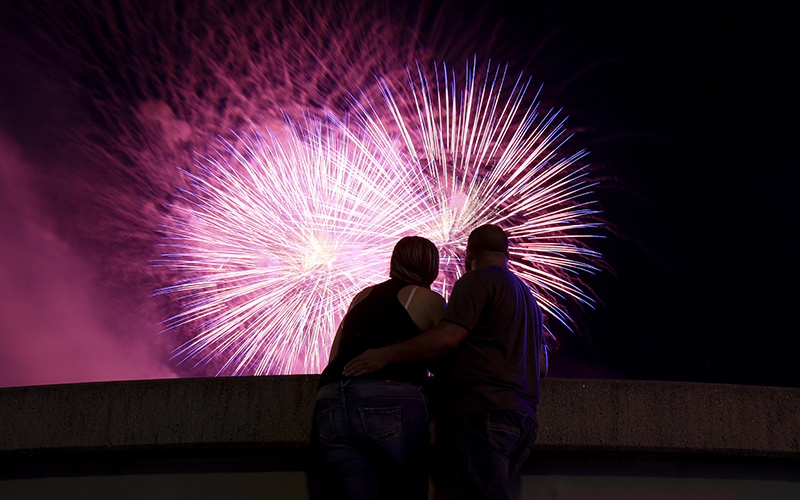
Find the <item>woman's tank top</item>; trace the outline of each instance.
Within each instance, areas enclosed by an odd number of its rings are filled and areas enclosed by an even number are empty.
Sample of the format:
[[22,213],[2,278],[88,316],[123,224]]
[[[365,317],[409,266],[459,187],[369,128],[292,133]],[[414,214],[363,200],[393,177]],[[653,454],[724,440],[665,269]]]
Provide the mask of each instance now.
[[[366,350],[386,346],[405,341],[422,333],[396,296],[400,290],[409,284],[393,278],[373,287],[369,295],[355,306],[347,315],[342,326],[339,353],[328,365],[323,372],[320,381],[320,386],[350,378],[342,376],[342,371],[348,362]],[[426,365],[424,361],[391,364],[377,371],[355,378],[360,379],[375,379],[401,381],[422,385],[427,377]]]

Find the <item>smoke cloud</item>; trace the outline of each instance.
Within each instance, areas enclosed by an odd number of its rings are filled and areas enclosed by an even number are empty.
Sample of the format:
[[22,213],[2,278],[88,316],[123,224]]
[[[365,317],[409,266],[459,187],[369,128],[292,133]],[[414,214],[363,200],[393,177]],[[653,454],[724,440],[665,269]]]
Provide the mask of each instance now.
[[37,168],[24,160],[19,145],[0,134],[0,260],[3,264],[0,268],[0,386],[12,386],[131,379],[175,377],[157,335],[158,329],[145,313],[137,319],[126,311],[119,311],[119,301],[103,291],[98,271],[74,246],[57,235],[55,225],[34,185]]

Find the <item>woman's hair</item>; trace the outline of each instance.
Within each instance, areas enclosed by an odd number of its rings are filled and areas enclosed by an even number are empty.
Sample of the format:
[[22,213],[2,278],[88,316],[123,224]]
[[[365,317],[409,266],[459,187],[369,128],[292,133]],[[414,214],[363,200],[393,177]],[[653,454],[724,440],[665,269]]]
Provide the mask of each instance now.
[[437,248],[430,240],[416,236],[410,236],[400,239],[393,250],[390,267],[390,277],[412,284],[428,288],[438,275],[439,257]]

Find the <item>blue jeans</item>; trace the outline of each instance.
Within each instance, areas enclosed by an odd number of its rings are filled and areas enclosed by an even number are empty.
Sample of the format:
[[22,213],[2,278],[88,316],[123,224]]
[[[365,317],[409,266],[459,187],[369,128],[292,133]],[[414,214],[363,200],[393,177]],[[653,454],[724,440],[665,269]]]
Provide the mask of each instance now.
[[449,439],[450,457],[452,461],[455,496],[457,500],[501,500],[509,498],[508,488],[509,480],[518,473],[529,454],[537,435],[538,425],[533,417],[523,412],[510,410],[493,410],[489,411],[472,412],[457,416],[447,424],[449,428],[445,430]]
[[332,492],[335,498],[352,499],[398,498],[414,500],[427,498],[428,478],[426,463],[427,448],[429,443],[427,402],[419,386],[398,382],[378,380],[349,380],[322,386],[318,392],[315,410],[315,421],[321,461],[328,474]]

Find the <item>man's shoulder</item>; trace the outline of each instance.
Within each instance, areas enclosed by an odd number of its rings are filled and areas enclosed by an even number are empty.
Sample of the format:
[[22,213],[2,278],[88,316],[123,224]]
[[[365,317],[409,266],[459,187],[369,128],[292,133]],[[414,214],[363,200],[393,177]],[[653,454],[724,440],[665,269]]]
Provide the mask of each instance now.
[[487,268],[478,268],[480,269],[471,270],[466,272],[458,279],[454,285],[454,289],[471,290],[478,286],[486,287],[490,285],[490,283],[496,280],[493,272],[487,272]]
[[488,266],[468,272],[464,276],[471,275],[469,281],[464,285],[475,287],[478,283],[491,292],[501,290],[514,291],[511,293],[517,293],[526,295],[535,300],[533,293],[529,285],[515,273],[506,267],[500,266]]

